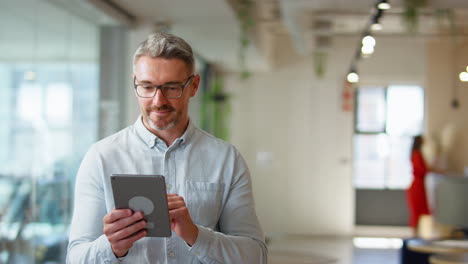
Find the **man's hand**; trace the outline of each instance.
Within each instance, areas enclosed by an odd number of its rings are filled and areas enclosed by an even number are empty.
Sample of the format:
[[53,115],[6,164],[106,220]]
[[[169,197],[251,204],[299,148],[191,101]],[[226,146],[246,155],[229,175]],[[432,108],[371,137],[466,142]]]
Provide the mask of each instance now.
[[198,230],[197,226],[193,223],[187,207],[185,203],[184,198],[176,194],[167,194],[169,213],[171,224],[171,229],[180,237],[187,243],[191,246],[194,244],[198,236]]
[[144,215],[142,212],[137,212],[133,213],[130,209],[115,209],[103,217],[104,228],[103,231],[110,243],[113,251],[116,257],[122,257],[126,255],[128,251],[133,245],[134,242],[146,236],[147,232],[144,228],[146,227],[146,221],[142,220]]

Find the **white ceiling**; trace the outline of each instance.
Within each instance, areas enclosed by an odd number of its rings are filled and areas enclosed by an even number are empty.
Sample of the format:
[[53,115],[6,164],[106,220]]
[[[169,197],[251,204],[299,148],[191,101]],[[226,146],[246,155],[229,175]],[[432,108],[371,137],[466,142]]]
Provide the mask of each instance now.
[[[239,34],[240,36],[239,24],[231,7],[224,0],[198,0],[194,1],[178,0],[114,0],[112,1],[125,9],[130,13],[135,15],[139,21],[159,23],[161,22],[169,24],[170,28],[170,32],[179,35],[189,42],[197,53],[208,61],[212,62],[221,67],[229,70],[238,69],[239,62],[238,58],[239,44]],[[265,68],[266,64],[264,59],[257,52],[256,48],[252,45],[247,52],[248,65],[252,68],[259,69]]]
[[[267,69],[274,52],[275,38],[271,35],[278,35],[290,37],[294,42],[297,52],[305,54],[312,52],[315,47],[315,39],[317,35],[361,34],[366,24],[370,21],[372,10],[377,0],[255,0],[256,28],[252,36],[256,45],[252,46],[247,55],[248,65],[253,69]],[[208,60],[228,69],[238,69],[239,39],[239,24],[231,5],[239,0],[199,0],[195,1],[177,0],[111,0],[135,16],[141,21],[165,22],[170,24],[170,31],[182,36],[189,41],[197,52]],[[420,24],[420,34],[432,34],[438,30],[436,19],[432,15],[434,8],[455,8],[457,13],[457,23],[468,28],[468,18],[467,14],[468,0],[430,0],[428,7],[424,9]],[[383,30],[376,34],[406,34],[406,28],[401,20],[401,14],[403,10],[403,0],[390,0],[392,7],[382,18]],[[320,32],[313,27],[316,20],[326,20],[331,21],[331,28],[326,32]]]
[[[185,38],[199,55],[225,69],[234,70],[239,69],[239,46],[240,26],[232,7],[239,0],[198,0],[194,1],[180,0],[52,0],[18,0],[14,1],[2,1],[0,12],[0,34],[0,49],[10,51],[0,54],[0,59],[16,58],[21,57],[30,58],[33,51],[36,57],[69,58],[73,56],[92,59],[97,57],[96,44],[99,38],[95,25],[116,24],[118,18],[104,15],[94,8],[98,4],[114,3],[127,12],[135,16],[138,22],[155,23],[163,22],[169,24],[171,31]],[[310,53],[315,49],[315,40],[318,35],[333,36],[339,34],[349,34],[359,36],[371,17],[371,11],[377,0],[255,0],[255,9],[256,25],[252,35],[253,43],[247,52],[247,64],[251,70],[267,70],[275,54],[275,45],[278,38],[291,38],[295,45],[297,52]],[[434,34],[438,29],[436,19],[431,14],[435,8],[454,8],[456,13],[456,22],[462,34],[468,34],[468,0],[428,0],[431,6],[423,10],[424,15],[420,24],[420,32],[424,34]],[[402,0],[389,0],[393,8],[385,13],[381,21],[385,28],[377,34],[406,34],[406,28],[401,24]],[[317,20],[331,21],[331,28],[324,30],[317,30],[314,25]],[[63,14],[63,8],[71,15]],[[37,34],[34,29],[42,28]],[[72,47],[71,51],[63,48]]]

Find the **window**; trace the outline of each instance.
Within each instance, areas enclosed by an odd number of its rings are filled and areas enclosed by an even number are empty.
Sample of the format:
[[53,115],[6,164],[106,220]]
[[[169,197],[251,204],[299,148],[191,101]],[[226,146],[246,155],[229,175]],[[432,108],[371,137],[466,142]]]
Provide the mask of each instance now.
[[0,257],[0,263],[65,263],[68,227],[71,217],[73,189],[76,171],[83,156],[90,144],[96,140],[98,115],[99,84],[98,80],[99,68],[99,26],[63,9],[66,5],[64,1],[56,6],[54,1],[3,1],[0,10],[0,34],[3,38],[0,44],[0,77]]
[[416,86],[393,85],[386,87],[360,87],[357,92],[356,99],[356,111],[354,145],[354,184],[356,188],[385,189],[405,189],[411,180],[410,150],[413,136],[421,134],[423,129],[424,113],[424,97],[422,87]]

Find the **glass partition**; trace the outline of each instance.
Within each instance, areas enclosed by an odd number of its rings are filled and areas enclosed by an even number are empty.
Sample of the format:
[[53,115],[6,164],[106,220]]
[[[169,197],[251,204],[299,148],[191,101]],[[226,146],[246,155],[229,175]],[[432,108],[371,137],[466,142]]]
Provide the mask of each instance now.
[[96,141],[98,109],[99,39],[99,27],[81,16],[63,8],[65,1],[24,0],[12,1],[1,0],[0,15],[0,123],[0,263],[65,263],[68,227],[71,216],[74,178],[81,159],[90,144]]

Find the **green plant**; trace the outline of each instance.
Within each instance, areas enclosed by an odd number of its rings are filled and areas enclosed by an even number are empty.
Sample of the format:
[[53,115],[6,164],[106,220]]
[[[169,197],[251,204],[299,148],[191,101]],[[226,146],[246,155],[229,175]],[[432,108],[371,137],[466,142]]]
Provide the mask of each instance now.
[[402,17],[403,21],[406,26],[408,31],[412,33],[413,33],[417,32],[419,23],[419,15],[420,9],[426,6],[427,4],[427,0],[405,0],[403,1],[404,11]]
[[454,13],[452,9],[436,9],[434,13],[435,17],[436,17],[439,30],[444,30],[446,26],[447,27],[448,27],[449,32],[452,37],[455,37],[456,35],[455,17]]
[[314,52],[314,68],[316,76],[321,79],[322,78],[324,77],[325,73],[325,64],[328,56],[327,52],[323,51],[318,51]]
[[208,131],[217,137],[224,140],[228,140],[229,135],[228,124],[229,117],[230,113],[230,104],[229,100],[230,96],[223,91],[222,79],[217,75],[213,80],[210,87],[208,91],[204,93],[202,100],[201,118],[202,128]]
[[255,24],[254,20],[252,16],[252,12],[253,2],[250,0],[239,0],[239,5],[237,9],[237,16],[239,20],[240,24],[240,39],[239,37],[240,42],[239,53],[239,61],[241,73],[241,78],[245,79],[249,78],[251,74],[247,68],[246,61],[246,54],[250,41],[249,35],[251,30]]

